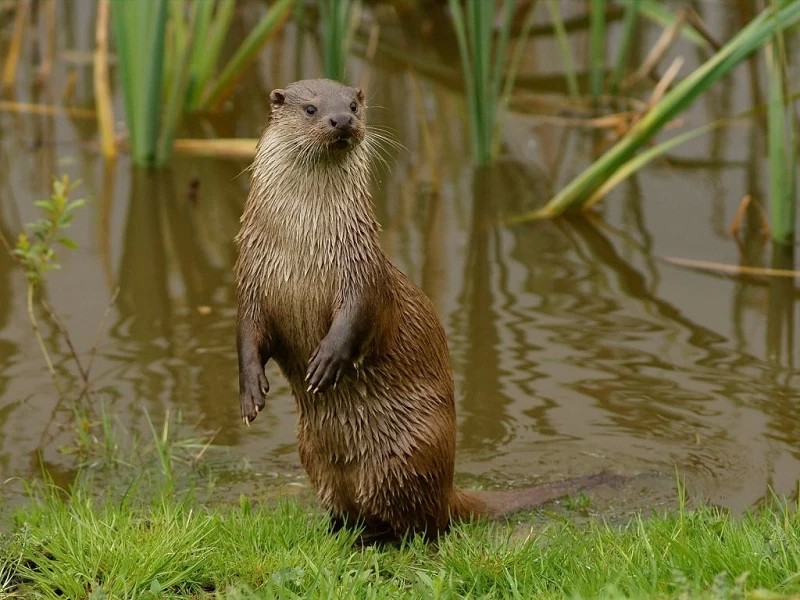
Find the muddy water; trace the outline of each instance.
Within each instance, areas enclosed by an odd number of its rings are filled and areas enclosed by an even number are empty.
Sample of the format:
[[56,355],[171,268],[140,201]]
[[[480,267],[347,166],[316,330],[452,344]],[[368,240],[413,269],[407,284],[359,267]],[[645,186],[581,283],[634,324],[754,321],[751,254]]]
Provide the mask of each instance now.
[[[744,194],[765,202],[768,188],[762,123],[753,119],[679,148],[670,161],[658,162],[611,194],[595,218],[510,225],[507,218],[538,205],[583,167],[605,142],[604,135],[554,122],[555,113],[510,116],[504,131],[504,157],[490,170],[470,165],[463,99],[454,85],[452,61],[435,74],[398,63],[396,47],[421,65],[437,54],[431,45],[405,43],[399,26],[383,13],[371,13],[384,21],[376,58],[351,60],[352,80],[366,80],[373,123],[389,128],[406,149],[392,153],[374,188],[386,252],[432,299],[447,330],[457,391],[459,479],[466,485],[509,486],[606,470],[637,476],[633,483],[605,498],[610,510],[647,509],[676,503],[675,473],[685,476],[689,497],[740,510],[762,499],[769,488],[793,495],[800,477],[800,373],[797,368],[796,279],[738,278],[676,266],[667,257],[793,268],[792,251],[775,251],[759,232],[758,212],[752,208],[738,244],[726,231]],[[98,338],[92,370],[93,398],[76,406],[93,415],[104,405],[120,428],[149,436],[145,410],[159,423],[168,411],[183,414],[184,429],[196,436],[212,433],[225,452],[210,455],[221,472],[220,496],[245,491],[268,494],[303,479],[294,444],[295,404],[275,367],[268,369],[272,387],[265,412],[247,430],[238,419],[234,333],[233,239],[248,185],[245,161],[177,156],[163,172],[136,170],[125,155],[106,168],[96,152],[93,120],[74,115],[33,115],[0,111],[0,229],[9,240],[36,214],[31,202],[47,195],[50,179],[64,172],[83,183],[77,192],[90,200],[71,228],[79,250],[63,254],[62,269],[49,275],[45,298],[59,313],[80,351],[90,348],[114,290],[120,290]],[[28,324],[24,274],[0,251],[0,480],[37,477],[42,463],[60,483],[71,478],[76,457],[63,451],[75,442],[74,397],[81,387],[57,330],[43,318],[43,335],[52,349],[65,394],[56,393]],[[255,137],[262,126],[267,91],[290,80],[319,74],[315,51],[307,39],[298,56],[297,31],[289,26],[284,37],[268,46],[254,73],[223,116],[187,123],[185,134],[200,137]],[[684,116],[690,125],[750,107],[760,64],[754,63],[715,89]],[[48,88],[36,90],[31,69],[20,74],[16,100],[57,104],[74,76],[74,104],[91,107],[91,74],[84,65],[60,62]],[[561,85],[553,39],[542,37],[532,42],[524,76]],[[80,50],[90,47],[91,14],[68,13],[58,46]],[[720,36],[729,35],[735,19],[703,4],[710,24]],[[640,56],[659,32],[644,26],[637,48]],[[696,52],[684,42],[673,51],[696,63]],[[544,100],[564,103],[554,90],[535,89]],[[7,500],[16,493],[7,482],[0,493]],[[585,47],[585,36],[574,35],[575,47]],[[5,52],[9,27],[4,25],[1,49]],[[250,4],[236,23],[252,18]]]

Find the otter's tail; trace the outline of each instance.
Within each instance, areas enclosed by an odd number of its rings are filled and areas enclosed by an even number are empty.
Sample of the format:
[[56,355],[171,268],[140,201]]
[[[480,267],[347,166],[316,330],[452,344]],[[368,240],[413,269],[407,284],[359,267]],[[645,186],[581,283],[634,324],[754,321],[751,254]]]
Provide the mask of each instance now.
[[535,508],[565,496],[602,485],[617,485],[625,481],[624,477],[606,472],[573,478],[556,482],[542,484],[532,487],[512,490],[468,492],[455,488],[450,504],[450,513],[453,520],[468,520],[480,516],[499,517],[508,515],[518,511]]

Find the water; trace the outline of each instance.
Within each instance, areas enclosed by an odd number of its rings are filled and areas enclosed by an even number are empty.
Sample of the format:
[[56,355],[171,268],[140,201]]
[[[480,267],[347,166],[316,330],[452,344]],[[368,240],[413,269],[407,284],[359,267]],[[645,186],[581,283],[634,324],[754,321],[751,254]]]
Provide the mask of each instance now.
[[[793,279],[738,278],[673,265],[667,257],[792,268],[793,255],[781,257],[760,234],[755,208],[738,244],[726,231],[745,193],[765,202],[768,187],[762,123],[756,120],[727,128],[679,148],[670,162],[658,162],[613,192],[594,216],[511,226],[506,219],[540,204],[607,143],[604,134],[567,127],[538,116],[514,114],[505,128],[506,155],[490,170],[470,165],[463,99],[448,77],[406,68],[390,50],[402,46],[413,61],[427,62],[437,53],[429,42],[405,48],[401,29],[387,12],[377,8],[367,16],[384,20],[375,60],[351,59],[354,81],[369,77],[370,121],[390,128],[406,150],[395,153],[375,186],[375,203],[388,255],[431,297],[447,331],[457,392],[458,430],[457,472],[463,485],[512,486],[607,470],[637,477],[629,486],[605,494],[600,501],[611,513],[675,505],[675,477],[685,478],[690,499],[741,510],[762,500],[769,490],[794,495],[800,473],[796,303],[800,294]],[[149,436],[145,411],[159,424],[167,412],[183,414],[183,433],[211,436],[225,450],[209,459],[224,472],[218,495],[287,493],[304,482],[294,443],[295,409],[286,383],[271,365],[268,406],[248,430],[239,422],[235,346],[234,237],[248,185],[247,161],[176,156],[168,169],[153,173],[134,168],[125,154],[107,168],[97,154],[93,119],[0,111],[0,229],[9,240],[36,215],[32,202],[47,195],[52,178],[64,173],[83,182],[77,193],[90,199],[70,230],[80,249],[62,254],[62,269],[49,275],[45,294],[82,352],[92,347],[115,288],[120,291],[98,336],[93,368],[93,415],[104,405],[120,428]],[[73,476],[75,457],[63,450],[75,443],[74,399],[57,395],[27,321],[24,274],[0,251],[0,480],[37,477],[42,463],[60,483]],[[292,26],[283,37],[269,45],[255,72],[223,115],[188,122],[185,134],[200,137],[257,136],[262,126],[269,89],[319,72],[312,46],[298,59]],[[87,66],[60,61],[49,85],[36,91],[31,68],[21,74],[15,92],[18,101],[57,103],[73,76],[76,105],[91,106],[91,73]],[[752,102],[752,65],[714,89],[683,116],[692,125],[746,109]],[[59,48],[88,49],[91,44],[91,3],[77,3],[58,36]],[[531,44],[523,73],[561,84],[552,39],[539,37]],[[80,388],[57,330],[40,314],[45,338],[72,397]],[[721,38],[729,34],[736,19],[712,3],[703,3],[706,19]],[[639,41],[639,60],[659,31],[646,26]],[[0,488],[0,498],[13,499],[21,488],[14,480]],[[696,52],[683,42],[672,51],[696,63]],[[248,21],[260,6],[247,4],[238,19]],[[3,24],[0,47],[5,53],[10,27]],[[560,102],[549,90],[536,89],[540,97]],[[454,61],[438,68],[453,75]]]

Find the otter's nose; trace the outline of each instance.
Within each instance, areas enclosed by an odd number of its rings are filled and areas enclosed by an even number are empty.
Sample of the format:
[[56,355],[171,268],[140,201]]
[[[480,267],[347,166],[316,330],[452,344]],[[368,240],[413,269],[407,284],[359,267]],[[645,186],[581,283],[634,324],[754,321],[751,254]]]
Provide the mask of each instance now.
[[352,124],[353,120],[351,115],[344,113],[337,115],[330,118],[330,123],[333,128],[346,131],[352,128]]

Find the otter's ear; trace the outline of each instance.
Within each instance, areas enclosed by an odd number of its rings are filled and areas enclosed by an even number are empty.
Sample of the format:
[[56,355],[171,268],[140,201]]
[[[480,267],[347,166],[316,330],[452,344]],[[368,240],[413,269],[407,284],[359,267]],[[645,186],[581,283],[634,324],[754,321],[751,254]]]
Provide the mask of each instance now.
[[270,100],[271,104],[276,105],[283,105],[285,101],[285,91],[282,89],[274,89],[270,94]]
[[360,103],[363,104],[365,100],[364,91],[360,88],[359,87],[356,91],[357,98]]

